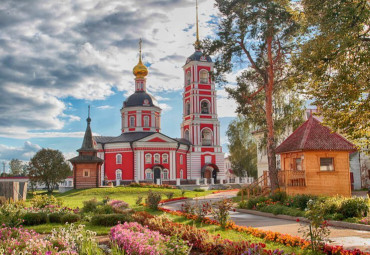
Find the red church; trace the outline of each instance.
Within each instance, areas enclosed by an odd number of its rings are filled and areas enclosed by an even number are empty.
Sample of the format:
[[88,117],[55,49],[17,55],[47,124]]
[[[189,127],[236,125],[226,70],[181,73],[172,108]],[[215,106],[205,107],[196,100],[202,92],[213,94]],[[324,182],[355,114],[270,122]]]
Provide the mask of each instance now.
[[[148,69],[142,62],[140,46],[139,62],[132,71],[135,77],[135,92],[125,100],[120,111],[121,117],[121,135],[117,137],[105,136],[92,137],[88,119],[88,130],[89,134],[85,134],[84,144],[90,144],[86,139],[95,145],[90,149],[93,161],[92,168],[88,169],[88,162],[82,161],[77,157],[71,160],[74,167],[74,182],[75,188],[95,187],[105,185],[109,182],[119,185],[134,182],[142,182],[183,185],[182,184],[196,184],[201,180],[211,184],[224,179],[224,156],[220,142],[220,124],[217,117],[216,90],[210,73],[213,69],[213,64],[210,56],[205,56],[199,48],[198,34],[194,53],[187,59],[184,68],[183,119],[181,126],[181,138],[172,138],[161,133],[161,109],[151,95],[146,92],[146,77],[148,73]],[[104,161],[101,165],[96,163],[97,157]]]

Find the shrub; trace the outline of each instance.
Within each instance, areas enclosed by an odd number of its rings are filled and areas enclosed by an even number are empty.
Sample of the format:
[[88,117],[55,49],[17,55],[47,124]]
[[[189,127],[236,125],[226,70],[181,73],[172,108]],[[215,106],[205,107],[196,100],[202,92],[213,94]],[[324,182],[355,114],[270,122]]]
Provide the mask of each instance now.
[[361,197],[356,197],[354,198],[348,199],[342,202],[341,206],[340,207],[340,211],[343,215],[345,218],[360,217],[366,217],[369,210],[368,199],[360,198]]
[[229,220],[229,211],[233,209],[232,202],[230,199],[224,199],[224,200],[216,202],[212,205],[214,206],[212,209],[212,214],[215,220],[217,220],[220,224],[222,228],[225,228]]
[[158,208],[158,206],[161,200],[161,195],[157,192],[152,192],[152,190],[149,190],[148,193],[146,201],[146,203],[149,207],[150,209],[157,210]]
[[205,192],[205,190],[200,188],[196,188],[192,191],[199,192]]
[[97,207],[94,212],[97,214],[109,214],[114,213],[114,210],[110,205],[104,204],[102,205],[97,206]]
[[112,226],[116,225],[120,222],[123,223],[132,221],[132,217],[131,214],[127,213],[123,214],[106,214],[94,215],[91,220],[92,225],[99,226]]
[[7,200],[4,196],[0,196],[0,206],[5,204],[7,201]]
[[94,198],[92,199],[87,201],[83,201],[83,205],[82,212],[85,213],[92,212],[96,211],[97,207],[100,203],[98,202],[96,198]]
[[129,207],[128,203],[125,202],[120,200],[112,200],[110,201],[109,201],[108,205],[112,208],[114,212],[119,213],[124,213]]
[[312,195],[303,194],[299,194],[292,197],[292,206],[293,206],[302,210],[305,210],[307,208],[307,204],[309,200],[316,200],[317,198],[316,196]]
[[195,209],[191,202],[188,200],[186,200],[184,204],[181,205],[181,210],[186,213],[190,214],[194,214],[194,211]]
[[288,197],[286,192],[279,190],[274,191],[269,197],[272,199],[273,202],[281,202],[281,203],[285,202]]
[[344,198],[339,196],[334,196],[336,197],[321,197],[314,201],[313,202],[318,205],[322,204],[323,209],[323,213],[326,215],[333,214],[339,211],[340,209],[341,204]]
[[24,222],[24,225],[32,226],[33,225],[38,225],[47,223],[47,220],[48,218],[46,213],[39,212],[41,213],[28,213],[24,214],[23,218]]
[[81,220],[81,216],[77,214],[73,214],[69,213],[67,214],[63,214],[65,215],[61,216],[61,223],[73,223],[77,222]]
[[136,205],[141,205],[142,204],[143,196],[141,196],[139,195],[136,200],[136,202],[135,200]]
[[172,199],[174,195],[174,192],[168,192],[164,194],[166,195],[168,199]]
[[49,222],[52,223],[62,223],[62,220],[61,219],[64,214],[59,213],[55,212],[57,213],[52,213],[48,215]]
[[268,198],[266,197],[257,197],[255,198],[251,198],[248,200],[247,200],[246,204],[246,208],[249,209],[254,209],[258,203],[262,203],[268,200]]
[[186,190],[185,189],[181,189],[181,196],[184,197],[186,192]]
[[33,197],[30,201],[31,205],[36,208],[43,208],[50,205],[62,206],[62,204],[63,204],[61,199],[57,199],[57,198],[51,195],[50,196],[46,194],[44,195],[36,195],[36,193],[33,193]]

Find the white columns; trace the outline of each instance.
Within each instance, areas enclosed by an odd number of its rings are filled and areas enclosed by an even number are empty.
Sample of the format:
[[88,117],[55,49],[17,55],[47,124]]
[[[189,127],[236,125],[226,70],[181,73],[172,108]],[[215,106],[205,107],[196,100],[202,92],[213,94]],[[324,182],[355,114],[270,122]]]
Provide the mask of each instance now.
[[179,186],[181,185],[180,180],[178,177],[176,180],[176,185]]
[[175,151],[170,151],[170,156],[169,154],[170,160],[170,180],[175,180],[176,178],[176,156]]

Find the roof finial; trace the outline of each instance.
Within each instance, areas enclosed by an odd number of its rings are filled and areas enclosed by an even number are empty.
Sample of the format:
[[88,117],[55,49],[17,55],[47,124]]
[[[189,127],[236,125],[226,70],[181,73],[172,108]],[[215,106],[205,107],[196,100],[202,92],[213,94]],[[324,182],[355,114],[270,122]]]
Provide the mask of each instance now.
[[91,121],[90,114],[90,105],[88,105],[88,116],[87,121],[89,125]]
[[198,0],[196,0],[196,36],[195,49],[198,50],[200,49],[199,32],[198,21]]
[[141,61],[142,57],[142,40],[140,37],[139,44],[139,63],[141,63],[142,59]]

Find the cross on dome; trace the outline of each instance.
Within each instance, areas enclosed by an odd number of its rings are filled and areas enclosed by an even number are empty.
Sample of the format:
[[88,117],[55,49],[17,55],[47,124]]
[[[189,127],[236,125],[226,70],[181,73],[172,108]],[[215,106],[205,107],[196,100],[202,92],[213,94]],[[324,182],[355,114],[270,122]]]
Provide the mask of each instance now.
[[136,77],[137,78],[145,78],[146,75],[147,77],[148,71],[148,70],[146,66],[142,63],[142,40],[140,37],[139,44],[139,61],[137,65],[133,68],[133,73]]

